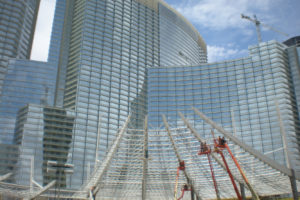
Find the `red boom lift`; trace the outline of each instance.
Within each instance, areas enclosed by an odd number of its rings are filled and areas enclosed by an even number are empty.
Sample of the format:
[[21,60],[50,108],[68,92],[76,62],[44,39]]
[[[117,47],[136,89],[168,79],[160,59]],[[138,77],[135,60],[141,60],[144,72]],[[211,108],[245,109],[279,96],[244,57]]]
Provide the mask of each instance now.
[[[225,139],[219,137],[217,141],[217,139],[215,139],[213,131],[212,130],[212,134],[214,139],[214,148],[213,152],[219,153],[221,156],[225,166],[228,174],[230,178],[235,191],[237,196],[239,200],[242,200],[242,198],[240,194],[236,184],[233,177],[226,160],[223,153],[223,150],[226,148],[229,153],[234,161],[236,165],[239,169],[241,173],[241,171],[240,167],[237,161],[230,150],[227,144]],[[200,151],[199,151],[198,155],[207,155],[210,167],[211,173],[213,180],[216,193],[217,197],[217,199],[220,199],[219,193],[216,180],[215,177],[211,160],[210,155],[212,152],[211,148],[205,143],[201,143]],[[245,175],[243,174],[242,174],[243,176]]]

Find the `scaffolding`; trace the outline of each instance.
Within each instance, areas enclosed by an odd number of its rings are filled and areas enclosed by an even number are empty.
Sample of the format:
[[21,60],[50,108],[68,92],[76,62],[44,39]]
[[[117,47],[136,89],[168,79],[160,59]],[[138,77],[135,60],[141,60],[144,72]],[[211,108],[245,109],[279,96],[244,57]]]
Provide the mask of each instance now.
[[[78,190],[60,189],[60,199],[135,199],[139,200],[150,199],[156,200],[163,199],[221,199],[236,198],[237,193],[242,197],[252,197],[256,199],[267,196],[291,194],[297,185],[296,180],[300,180],[300,175],[291,169],[277,163],[273,160],[247,145],[215,123],[194,107],[195,114],[212,128],[215,134],[226,138],[226,144],[221,147],[214,136],[204,138],[183,114],[179,114],[181,121],[177,125],[172,121],[168,121],[166,117],[162,116],[164,126],[155,130],[148,127],[146,119],[144,129],[134,129],[129,126],[130,116],[119,131],[115,140],[105,158],[98,163],[85,183]],[[0,194],[4,197],[11,197],[29,199],[55,198],[54,181],[43,187],[32,180],[32,184],[28,186],[13,184],[5,181],[12,175],[8,174],[0,177]],[[199,146],[205,142],[208,145],[213,145],[199,152]],[[235,188],[230,184],[236,183]],[[230,169],[230,176],[227,169]],[[243,187],[238,188],[238,184]]]

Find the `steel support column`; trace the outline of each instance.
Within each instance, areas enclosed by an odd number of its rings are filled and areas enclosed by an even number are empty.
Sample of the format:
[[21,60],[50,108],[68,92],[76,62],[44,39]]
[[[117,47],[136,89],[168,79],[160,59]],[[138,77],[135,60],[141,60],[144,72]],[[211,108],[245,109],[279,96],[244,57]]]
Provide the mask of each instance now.
[[146,193],[147,177],[148,161],[148,125],[147,120],[148,122],[148,117],[147,114],[145,118],[144,129],[144,148],[143,165],[143,169],[142,186],[142,200],[145,200],[146,198]]
[[129,115],[126,121],[121,129],[118,134],[116,139],[112,145],[106,157],[101,164],[102,165],[99,165],[97,169],[96,168],[93,174],[92,173],[93,178],[91,178],[89,182],[83,185],[82,190],[86,191],[87,194],[89,194],[92,189],[94,195],[96,195],[99,190],[99,188],[97,188],[97,186],[101,179],[103,175],[106,171],[108,168],[113,156],[117,150],[117,147],[118,149],[122,137],[124,133],[127,128],[128,124],[130,120],[131,115]]
[[293,169],[291,169],[292,176],[289,177],[290,179],[292,191],[293,197],[294,200],[298,200],[299,196],[298,195],[297,185],[295,175],[295,173]]
[[[197,132],[190,124],[185,118],[183,114],[179,112],[179,114],[184,123],[191,132],[197,139],[201,144],[201,142],[204,143],[205,141],[205,140],[201,138]],[[224,170],[225,171],[227,172],[227,169],[224,163],[222,163],[222,162],[216,155],[212,154],[211,155],[214,159]],[[232,174],[233,178],[240,183],[243,183],[239,181],[240,180]],[[247,189],[249,189],[248,187]]]
[[[175,153],[178,160],[178,164],[179,163],[183,160],[181,159],[176,146],[174,141],[171,135],[171,131],[170,131],[168,123],[165,116],[163,114],[162,116],[165,127],[166,130],[170,139]],[[192,182],[192,181],[186,171],[187,170],[183,170],[183,171],[189,185],[190,183],[191,187],[192,190],[194,194],[194,191],[195,193],[197,198],[197,199],[202,200],[202,199],[197,192],[196,193],[195,190],[194,186]]]
[[240,183],[240,190],[241,192],[242,200],[246,200],[245,191],[244,184],[242,183]]
[[281,116],[281,114],[277,99],[275,99],[276,110],[280,128],[280,132],[282,137],[283,142],[283,146],[285,157],[287,167],[291,170],[291,174],[289,177],[291,185],[292,192],[294,200],[298,200],[298,194],[296,182],[295,172],[293,168],[293,165],[290,158],[290,153],[289,153],[287,137],[284,126]]
[[[194,112],[199,116],[206,122],[221,133],[225,135],[228,138],[234,143],[244,149],[244,150],[260,160],[271,167],[275,169],[288,176],[291,176],[291,170],[284,166],[278,163],[264,155],[260,152],[256,150],[242,142],[231,134],[226,131],[225,130],[210,119],[201,112],[197,110],[197,109],[193,107]],[[296,173],[295,176],[297,178],[295,179],[300,180],[300,176],[298,177]]]

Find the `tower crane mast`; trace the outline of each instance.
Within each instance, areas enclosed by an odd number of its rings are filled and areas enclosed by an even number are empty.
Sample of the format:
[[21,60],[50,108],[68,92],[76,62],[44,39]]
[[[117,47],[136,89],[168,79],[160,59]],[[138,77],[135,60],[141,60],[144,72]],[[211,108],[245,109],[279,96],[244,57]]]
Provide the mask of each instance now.
[[257,19],[256,15],[254,15],[254,18],[252,18],[243,14],[241,14],[241,18],[246,19],[252,22],[256,25],[256,30],[259,44],[261,42],[262,42],[261,32],[260,27],[260,25],[265,27],[271,30],[287,37],[289,36],[289,35],[274,28],[273,27],[266,24],[262,23]]

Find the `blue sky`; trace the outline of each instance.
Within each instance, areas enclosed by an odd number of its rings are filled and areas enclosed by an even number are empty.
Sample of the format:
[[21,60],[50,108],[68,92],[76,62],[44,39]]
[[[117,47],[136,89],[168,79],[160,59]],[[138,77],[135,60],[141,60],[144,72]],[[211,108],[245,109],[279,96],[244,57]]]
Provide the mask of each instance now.
[[255,24],[247,20],[241,18],[241,13],[253,17],[254,13],[261,22],[289,35],[289,37],[287,37],[271,30],[261,27],[262,40],[267,41],[272,40],[283,41],[289,38],[300,34],[300,0],[164,0],[170,5],[177,10],[193,24],[205,40],[208,47],[208,62],[220,61],[228,59],[232,59],[247,56],[248,52],[248,46],[257,43],[257,37]]
[[[213,62],[243,57],[248,55],[248,46],[257,43],[256,29],[254,23],[241,18],[240,13],[253,17],[254,13],[261,22],[289,35],[289,38],[271,30],[261,27],[261,33],[263,41],[273,40],[282,41],[294,36],[300,35],[300,0],[164,0],[170,5],[177,10],[193,24],[206,42],[208,49],[208,62]],[[34,48],[32,52],[32,59],[45,61],[47,59],[53,13],[54,13],[55,0],[42,0],[36,32],[36,36],[34,42]]]

